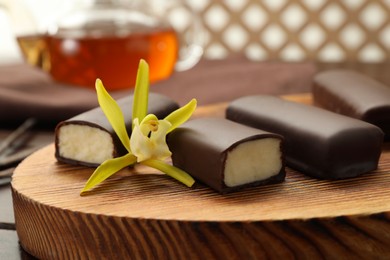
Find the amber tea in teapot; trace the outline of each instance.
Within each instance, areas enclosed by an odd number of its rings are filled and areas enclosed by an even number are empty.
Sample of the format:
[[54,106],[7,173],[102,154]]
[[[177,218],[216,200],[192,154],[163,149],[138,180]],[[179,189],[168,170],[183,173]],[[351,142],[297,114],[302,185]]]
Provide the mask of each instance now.
[[99,78],[111,89],[123,88],[134,84],[137,71],[138,63],[141,58],[146,60],[150,66],[150,80],[155,81],[164,79],[170,76],[174,68],[177,57],[178,47],[178,43],[175,32],[169,28],[156,28],[152,30],[139,32],[123,36],[119,36],[108,33],[97,38],[87,35],[80,37],[70,37],[58,35],[46,38],[47,48],[50,58],[50,73],[54,79],[64,82],[69,82],[79,85],[93,85],[96,79]]
[[44,45],[46,49],[42,50],[42,40],[32,36],[22,37],[18,39],[20,46],[24,43],[36,44],[35,48],[40,48],[41,57],[37,60],[38,65],[45,67],[55,80],[72,84],[89,87],[93,87],[95,82],[96,78],[100,78],[109,89],[122,89],[134,85],[139,61],[141,58],[146,60],[149,64],[150,68],[150,78],[151,82],[168,78],[174,69],[177,58],[178,48],[178,40],[175,32],[172,28],[166,27],[139,30],[127,35],[118,35],[114,32],[109,31],[99,34],[98,37],[88,33],[85,30],[59,34],[41,36],[44,40]]

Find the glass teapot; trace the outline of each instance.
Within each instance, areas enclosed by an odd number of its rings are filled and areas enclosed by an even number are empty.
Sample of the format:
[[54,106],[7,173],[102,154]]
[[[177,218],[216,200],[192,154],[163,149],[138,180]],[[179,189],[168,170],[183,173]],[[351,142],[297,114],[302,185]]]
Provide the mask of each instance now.
[[[62,17],[54,24],[50,25],[45,33],[39,35],[19,36],[17,39],[23,54],[28,62],[40,67],[46,71],[57,81],[74,85],[94,88],[95,79],[100,77],[107,89],[112,90],[128,88],[134,86],[139,60],[144,59],[148,62],[150,69],[150,81],[154,82],[169,78],[174,70],[185,70],[194,66],[202,56],[203,51],[200,24],[192,11],[179,0],[120,1],[116,0],[96,0],[91,7],[74,11]],[[170,11],[176,8],[187,10],[186,15],[192,15],[185,30],[179,32],[178,28],[184,29],[177,18],[178,24],[171,23]]]

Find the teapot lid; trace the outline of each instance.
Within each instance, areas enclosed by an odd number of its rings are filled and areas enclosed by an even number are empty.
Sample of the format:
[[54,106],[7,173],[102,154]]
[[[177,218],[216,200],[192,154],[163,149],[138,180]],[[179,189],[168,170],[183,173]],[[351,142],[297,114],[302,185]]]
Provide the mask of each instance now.
[[98,37],[110,35],[118,36],[118,37],[139,32],[147,32],[159,27],[164,26],[164,22],[159,19],[136,8],[129,8],[129,6],[114,4],[109,1],[99,1],[91,7],[75,11],[64,16],[58,19],[57,23],[49,27],[48,32],[49,35],[58,35],[75,38],[88,36],[89,37]]

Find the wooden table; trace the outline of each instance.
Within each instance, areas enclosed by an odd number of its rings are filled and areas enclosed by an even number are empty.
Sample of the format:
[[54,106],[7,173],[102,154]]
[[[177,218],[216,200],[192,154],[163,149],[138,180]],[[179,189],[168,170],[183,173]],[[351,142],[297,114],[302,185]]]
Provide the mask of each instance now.
[[[348,180],[328,181],[314,179],[288,168],[286,182],[279,184],[252,188],[222,196],[201,183],[190,189],[149,168],[140,166],[133,169],[125,169],[112,177],[86,196],[78,196],[80,191],[94,169],[78,167],[57,163],[54,157],[54,145],[49,145],[30,156],[15,171],[12,186],[18,234],[24,248],[39,258],[69,259],[74,258],[88,259],[100,257],[111,259],[119,258],[144,259],[197,259],[262,258],[267,257],[283,259],[300,258],[319,259],[359,257],[365,259],[390,256],[390,185],[390,144],[385,144],[383,150],[378,170]],[[226,103],[199,107],[194,117],[214,116],[223,117]],[[287,96],[287,99],[303,103],[311,103],[310,94]]]

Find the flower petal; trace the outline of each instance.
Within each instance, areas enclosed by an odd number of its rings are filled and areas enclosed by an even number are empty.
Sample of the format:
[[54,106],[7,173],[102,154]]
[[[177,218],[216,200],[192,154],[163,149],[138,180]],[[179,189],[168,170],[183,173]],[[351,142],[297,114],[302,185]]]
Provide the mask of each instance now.
[[105,115],[108,120],[127,151],[130,151],[130,147],[129,138],[125,125],[124,117],[122,112],[120,108],[116,102],[109,94],[104,87],[102,81],[99,79],[97,79],[95,85],[97,93],[98,99],[99,104]]
[[90,177],[81,192],[81,194],[91,189],[95,186],[99,184],[112,175],[123,168],[132,164],[136,162],[136,157],[133,155],[129,153],[121,157],[118,157],[113,159],[107,160],[100,165],[94,172]]
[[150,138],[154,142],[165,142],[165,138],[169,129],[170,129],[172,125],[171,124],[168,120],[158,120],[158,127],[157,131],[152,132]]
[[148,104],[149,82],[149,67],[145,60],[141,59],[139,63],[134,94],[132,116],[133,119],[138,118],[141,122],[147,114]]
[[153,114],[149,114],[147,115],[146,115],[139,125],[140,125],[141,131],[145,136],[148,136],[151,130],[150,125],[150,121],[153,121],[157,122],[158,120],[158,118]]
[[158,130],[154,132],[151,132],[151,134],[150,139],[153,145],[153,153],[152,158],[156,159],[163,160],[171,156],[172,153],[170,151],[168,146],[166,142],[166,138],[167,132],[170,129],[171,125],[169,121],[165,120],[159,120],[158,126]]
[[168,131],[168,133],[175,129],[176,128],[189,119],[195,110],[197,105],[197,101],[196,99],[192,99],[191,101],[184,106],[174,111],[165,118],[165,120],[169,121],[171,123],[171,127]]
[[168,175],[182,183],[187,186],[190,187],[195,183],[195,180],[187,173],[180,169],[176,167],[159,160],[151,159],[144,161],[141,164],[154,168]]
[[151,140],[143,133],[138,121],[137,117],[133,122],[134,129],[133,129],[130,141],[131,152],[137,157],[137,162],[138,162],[151,158],[151,157],[153,153],[153,146]]
[[137,163],[151,158],[163,160],[171,156],[171,153],[166,142],[166,134],[171,125],[167,120],[158,120],[154,115],[148,114],[141,123],[140,125],[137,117],[133,122],[134,128],[130,140],[130,144],[132,153],[137,157]]

